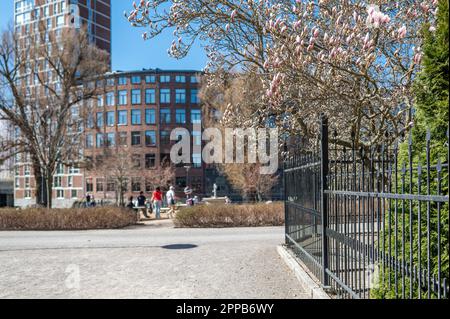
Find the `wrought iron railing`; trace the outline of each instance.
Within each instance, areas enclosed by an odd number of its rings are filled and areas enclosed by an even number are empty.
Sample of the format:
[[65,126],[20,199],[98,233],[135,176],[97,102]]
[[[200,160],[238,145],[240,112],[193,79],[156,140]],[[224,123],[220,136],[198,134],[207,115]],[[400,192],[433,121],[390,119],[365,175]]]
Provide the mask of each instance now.
[[284,179],[286,192],[286,242],[328,290],[342,298],[363,298],[377,297],[388,298],[448,298],[449,288],[448,280],[449,276],[448,189],[449,178],[448,159],[448,133],[445,147],[447,154],[433,163],[429,133],[424,144],[424,158],[419,162],[414,154],[412,138],[391,148],[382,145],[366,149],[347,148],[328,144],[328,121],[323,118],[320,151],[293,155],[286,159]]

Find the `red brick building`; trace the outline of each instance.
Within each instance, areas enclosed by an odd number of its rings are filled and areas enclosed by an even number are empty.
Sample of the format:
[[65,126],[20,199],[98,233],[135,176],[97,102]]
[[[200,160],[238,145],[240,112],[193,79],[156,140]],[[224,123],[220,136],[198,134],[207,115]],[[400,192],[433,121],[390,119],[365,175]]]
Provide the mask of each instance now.
[[[128,72],[114,72],[106,74],[106,93],[90,106],[92,111],[91,122],[97,129],[87,128],[84,149],[85,155],[94,157],[103,152],[106,144],[110,148],[126,145],[134,157],[141,162],[144,169],[152,169],[160,165],[162,159],[169,158],[171,147],[174,143],[170,141],[170,134],[174,128],[181,127],[188,129],[191,134],[193,125],[201,122],[202,114],[198,98],[199,80],[197,71],[178,71],[157,69]],[[39,32],[38,22],[45,23],[47,31],[57,34],[64,28],[86,26],[92,40],[98,47],[111,53],[111,0],[15,0],[15,27],[17,32],[24,37],[35,32]],[[54,177],[53,202],[55,207],[71,207],[74,202],[82,200],[87,193],[92,193],[96,199],[115,199],[116,195],[111,183],[80,168],[59,166]],[[35,192],[36,188],[29,156],[24,154],[15,157],[14,180],[14,205],[22,207],[36,204]],[[199,152],[193,154],[192,163],[175,168],[175,176],[173,183],[180,192],[188,183],[199,194],[205,194],[205,184],[204,169]],[[138,194],[140,190],[145,191],[145,183],[130,182],[127,196]],[[191,136],[193,145],[201,145],[200,131]]]
[[[202,144],[200,131],[193,130],[195,124],[201,125],[202,112],[198,96],[200,75],[199,71],[167,70],[158,69],[129,72],[114,72],[106,76],[106,92],[90,107],[93,111],[89,120],[91,130],[86,133],[85,155],[94,159],[98,156],[103,156],[105,146],[113,150],[126,149],[142,170],[151,170],[159,167],[164,160],[170,160],[171,147],[177,142],[170,140],[171,132],[177,128],[188,129],[191,140],[191,150],[196,145],[201,148]],[[188,183],[197,194],[204,194],[204,169],[201,159],[201,153],[192,153],[191,163],[174,166],[175,177],[171,184],[175,186],[180,194]],[[114,182],[108,181],[103,177],[86,172],[85,177],[85,191],[94,195],[95,199],[115,199],[116,195]],[[130,176],[126,196],[137,196],[141,190],[148,193],[153,189],[146,187],[145,179],[139,176]]]

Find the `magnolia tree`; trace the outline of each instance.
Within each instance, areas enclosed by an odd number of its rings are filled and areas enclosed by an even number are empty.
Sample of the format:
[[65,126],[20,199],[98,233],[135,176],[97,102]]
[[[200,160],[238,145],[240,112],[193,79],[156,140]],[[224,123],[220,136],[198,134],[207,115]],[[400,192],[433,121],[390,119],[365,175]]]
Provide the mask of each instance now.
[[[174,39],[168,51],[169,55],[178,58],[185,57],[196,40],[204,41],[209,59],[207,69],[213,70],[218,66],[229,68],[245,63],[258,66],[260,71],[264,71],[264,64],[270,40],[266,28],[266,22],[278,10],[270,6],[271,1],[203,0],[184,1],[180,0],[154,0],[152,1],[142,1],[133,4],[133,10],[125,15],[132,25],[138,27],[144,27],[148,28],[143,34],[143,39],[151,39],[168,30],[173,32]],[[280,1],[288,4],[292,1]]]
[[[375,0],[370,2],[349,0],[284,1],[202,0],[186,1],[169,1],[140,1],[126,16],[133,26],[148,28],[143,34],[144,39],[153,38],[168,29],[173,30],[174,40],[168,54],[178,58],[184,57],[197,39],[204,42],[208,51],[209,60],[206,70],[211,73],[221,68],[228,70],[237,65],[242,72],[257,72],[264,88],[260,93],[266,101],[258,113],[263,117],[256,121],[254,117],[247,118],[247,125],[260,125],[270,118],[292,134],[301,134],[306,137],[313,137],[317,131],[318,114],[326,113],[339,134],[335,142],[350,146],[352,134],[356,137],[357,147],[380,143],[387,135],[390,142],[413,125],[411,113],[412,101],[411,86],[421,63],[422,28],[426,27],[433,31],[437,4],[437,0],[429,1],[411,0],[399,1]],[[231,103],[225,114],[232,117],[240,106]]]
[[349,136],[355,135],[357,146],[366,146],[379,144],[388,135],[390,140],[394,139],[412,126],[412,115],[413,95],[411,91],[415,75],[419,68],[422,56],[422,41],[421,30],[425,27],[435,30],[433,26],[437,1],[373,1],[371,5],[361,1],[340,1],[322,0],[320,1],[299,1],[291,8],[296,17],[281,17],[267,22],[267,28],[273,38],[273,46],[269,51],[265,67],[271,71],[272,77],[266,93],[268,98],[267,113],[274,113],[282,117],[287,115],[293,129],[304,127],[303,133],[308,135],[318,112],[327,114],[339,134],[335,142],[350,146]]

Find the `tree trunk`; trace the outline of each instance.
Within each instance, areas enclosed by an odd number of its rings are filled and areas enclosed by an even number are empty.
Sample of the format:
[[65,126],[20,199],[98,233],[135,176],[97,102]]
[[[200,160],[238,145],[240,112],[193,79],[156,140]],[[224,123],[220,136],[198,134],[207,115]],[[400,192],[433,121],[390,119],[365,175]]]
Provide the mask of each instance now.
[[263,202],[263,198],[261,192],[259,191],[257,191],[257,200],[259,203]]
[[52,196],[53,182],[53,178],[52,174],[47,173],[46,179],[47,181],[46,189],[47,191],[47,208],[50,209],[52,208]]
[[33,162],[33,173],[35,177],[36,188],[35,195],[36,205],[44,207],[48,206],[47,205],[46,182],[45,178],[44,177],[40,165],[34,161]]
[[124,190],[123,186],[121,186],[120,191],[120,204],[122,207],[125,206],[124,199]]

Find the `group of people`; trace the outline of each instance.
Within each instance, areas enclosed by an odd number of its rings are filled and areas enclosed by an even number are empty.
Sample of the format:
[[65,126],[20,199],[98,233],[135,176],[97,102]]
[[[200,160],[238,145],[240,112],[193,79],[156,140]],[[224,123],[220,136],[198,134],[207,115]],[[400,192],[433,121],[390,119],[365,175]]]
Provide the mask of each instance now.
[[86,193],[85,199],[85,203],[86,207],[94,207],[96,206],[96,202],[94,196],[94,195],[88,193],[87,195]]
[[[141,208],[146,218],[150,218],[149,215],[155,212],[156,219],[161,219],[161,209],[163,205],[163,194],[160,187],[157,187],[149,199],[144,194],[144,192],[140,192],[140,194],[137,198],[137,206],[135,206],[134,199],[131,195],[127,204],[127,208],[133,209],[136,208]],[[176,210],[176,200],[175,189],[172,185],[167,192],[165,198],[169,209],[168,213],[170,218],[173,218]]]

